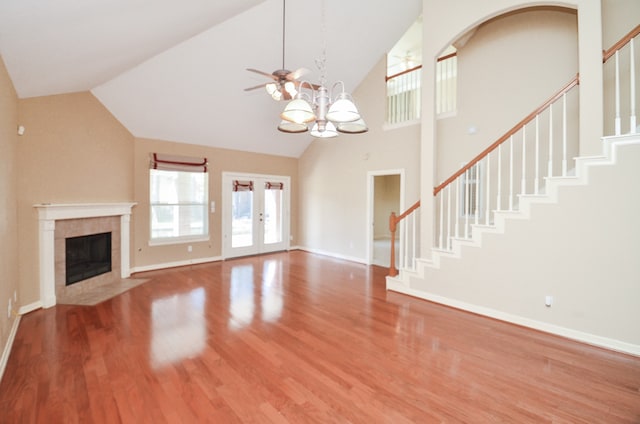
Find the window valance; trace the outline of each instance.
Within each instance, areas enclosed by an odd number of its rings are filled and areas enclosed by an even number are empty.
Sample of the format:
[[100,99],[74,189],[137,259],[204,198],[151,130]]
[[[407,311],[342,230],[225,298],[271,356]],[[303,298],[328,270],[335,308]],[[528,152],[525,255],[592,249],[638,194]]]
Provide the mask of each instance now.
[[282,182],[267,182],[265,183],[265,187],[266,189],[275,190],[283,190],[284,188],[284,183]]
[[243,191],[253,191],[253,181],[244,181],[234,180],[233,183],[233,190],[234,192]]
[[208,163],[207,158],[199,157],[191,157],[158,153],[151,153],[150,168],[153,169],[174,171],[193,172],[208,172]]

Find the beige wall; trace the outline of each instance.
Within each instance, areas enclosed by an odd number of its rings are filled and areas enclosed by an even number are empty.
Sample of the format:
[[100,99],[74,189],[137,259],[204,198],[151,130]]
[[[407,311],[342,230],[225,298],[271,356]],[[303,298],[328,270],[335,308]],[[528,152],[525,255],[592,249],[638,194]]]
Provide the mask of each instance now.
[[636,0],[602,0],[603,44],[604,48],[608,49],[622,37],[632,30],[636,26],[640,24],[639,20],[640,14],[640,2]]
[[[307,249],[363,262],[367,261],[367,173],[375,171],[405,169],[404,183],[406,208],[418,200],[420,181],[419,154],[419,124],[391,130],[384,129],[386,86],[385,82],[386,62],[383,57],[357,89],[346,87],[353,93],[356,104],[369,127],[369,132],[356,135],[341,134],[336,139],[314,140],[301,157],[299,165],[300,183],[300,220],[301,246]],[[305,134],[296,137],[311,137]]]
[[[442,257],[438,267],[428,267],[420,279],[412,279],[410,288],[416,295],[463,308],[612,348],[640,354],[640,243],[640,225],[633,225],[640,213],[640,199],[636,185],[640,177],[640,144],[622,146],[617,154],[618,164],[614,166],[595,165],[588,170],[587,185],[560,186],[555,204],[533,203],[530,212],[531,219],[512,219],[506,221],[504,233],[483,233],[480,247],[463,247],[459,258]],[[545,307],[546,295],[553,296],[553,306]]]
[[[423,277],[412,279],[408,292],[415,295],[592,342],[638,353],[640,346],[640,334],[632,323],[640,321],[637,304],[639,267],[633,258],[639,256],[637,226],[629,225],[638,214],[638,197],[628,195],[634,191],[633,184],[638,178],[638,151],[627,151],[618,155],[624,165],[619,168],[596,168],[591,170],[588,186],[564,188],[560,192],[560,205],[535,205],[532,211],[533,220],[508,221],[505,234],[483,234],[481,248],[463,248],[462,259],[442,258],[438,268],[427,268]],[[591,0],[534,3],[576,7],[578,11],[578,68],[581,76],[580,95],[580,155],[602,154],[600,137],[604,134],[602,45],[608,46],[637,24],[638,2],[607,0],[602,2]],[[424,58],[435,58],[441,50],[468,30],[487,20],[532,3],[513,0],[476,1],[470,0],[424,0],[425,13]],[[428,78],[424,85],[422,139],[422,193],[423,251],[428,251],[433,241],[433,208],[431,190],[435,182],[437,158],[433,86]],[[556,301],[551,309],[544,306],[545,295],[553,295]],[[462,122],[458,132],[467,128]]]
[[557,6],[575,8],[578,14],[578,67],[581,77],[579,104],[579,150],[582,155],[600,154],[600,138],[603,134],[603,111],[601,12],[600,2],[592,0],[544,1],[506,0],[493,0],[489,2],[480,2],[473,0],[423,0],[424,17],[423,26],[423,94],[422,103],[423,107],[421,143],[421,165],[422,169],[421,206],[421,252],[429,251],[433,245],[435,220],[433,214],[434,209],[432,190],[438,183],[435,164],[437,160],[435,98],[435,85],[429,75],[434,75],[435,62],[441,51],[465,34],[493,18],[527,7],[536,6]]
[[34,204],[47,202],[52,203],[120,202],[133,200],[133,137],[106,109],[91,93],[85,92],[70,94],[18,100],[19,123],[25,127],[25,135],[19,138],[18,151],[18,228],[20,236],[19,251],[21,306],[29,305],[40,300],[38,264],[38,222]]
[[2,357],[15,317],[13,313],[11,318],[7,318],[7,307],[16,292],[18,303],[22,300],[18,287],[18,262],[17,211],[16,204],[17,200],[18,156],[17,152],[18,138],[17,134],[18,118],[18,109],[16,92],[5,68],[4,63],[0,56],[0,271],[0,357]]
[[[458,51],[458,108],[455,116],[438,120],[436,137],[437,165],[437,181],[443,181],[467,162],[481,152],[571,80],[578,72],[577,18],[575,10],[554,8],[527,9],[500,16],[481,25],[470,39]],[[475,133],[468,133],[471,127],[475,129]]]
[[[298,175],[298,159],[201,146],[146,139],[135,139],[135,201],[139,203],[134,209],[132,224],[134,234],[132,247],[133,255],[132,266],[140,269],[160,267],[164,264],[177,263],[185,263],[219,258],[222,253],[222,172],[236,172],[287,176],[291,177],[291,224],[292,246],[296,244],[298,239],[298,223],[297,219],[298,207],[297,185]],[[209,242],[199,242],[189,243],[192,247],[192,252],[188,252],[185,244],[149,246],[150,223],[149,218],[149,156],[154,152],[201,157],[206,157],[209,162],[209,200],[216,202],[216,212],[209,215],[210,219],[209,224],[210,238]]]
[[[133,208],[132,225],[131,268],[157,266],[195,259],[218,258],[221,253],[221,173],[225,171],[286,175],[292,178],[291,232],[293,236],[292,245],[297,242],[297,159],[256,154],[175,143],[134,138],[89,92],[18,100],[18,115],[26,130],[17,147],[19,170],[17,180],[17,204],[20,241],[18,248],[19,277],[21,297],[20,305],[31,309],[39,301],[38,244],[38,220],[33,205],[39,203],[73,203],[134,201],[139,204]],[[149,153],[154,151],[187,155],[202,155],[208,157],[211,165],[210,199],[216,201],[217,209],[210,222],[211,241],[207,243],[193,243],[193,252],[188,253],[183,245],[148,247],[148,169]],[[10,124],[11,131],[15,133],[15,124]]]

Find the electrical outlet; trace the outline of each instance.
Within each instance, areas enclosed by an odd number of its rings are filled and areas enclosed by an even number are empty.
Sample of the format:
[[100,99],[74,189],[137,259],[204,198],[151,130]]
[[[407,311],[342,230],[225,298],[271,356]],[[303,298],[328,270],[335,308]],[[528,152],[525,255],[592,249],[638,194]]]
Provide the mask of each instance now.
[[188,245],[187,250],[188,252],[192,252],[192,246],[190,245]]

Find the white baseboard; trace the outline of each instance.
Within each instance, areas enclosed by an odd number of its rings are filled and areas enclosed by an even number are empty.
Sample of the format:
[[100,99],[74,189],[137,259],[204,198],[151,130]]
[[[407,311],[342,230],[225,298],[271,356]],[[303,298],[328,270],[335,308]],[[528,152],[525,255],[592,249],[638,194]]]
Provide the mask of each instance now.
[[[143,272],[191,265],[214,262],[224,260],[224,258],[220,256],[217,257],[203,258],[193,260],[169,262],[143,266],[133,267],[131,269],[131,274]],[[366,259],[336,254],[331,252],[315,249],[308,248],[301,246],[290,246],[287,251],[298,250],[305,251],[312,253],[358,263],[367,264]]]
[[18,312],[20,315],[24,315],[38,309],[42,309],[43,305],[41,301],[37,301],[30,304],[26,305],[20,307]]
[[12,346],[20,323],[21,317],[18,315],[14,321],[10,331],[8,339],[5,345],[4,349],[0,358],[0,381],[1,381],[10,355]]
[[640,356],[640,345],[633,344],[571,329],[506,313],[501,311],[472,304],[422,291],[412,289],[401,284],[394,283],[387,285],[388,289],[394,291],[433,302],[511,323],[567,338],[584,343],[636,356]]
[[223,257],[211,257],[207,258],[201,258],[189,260],[162,263],[136,267],[131,268],[131,274],[136,273],[176,267],[186,266],[199,264],[213,262],[221,261]]
[[367,265],[367,260],[363,258],[354,257],[345,255],[338,254],[318,249],[309,248],[302,246],[300,246],[296,249],[306,251],[312,253],[344,260],[363,264]]

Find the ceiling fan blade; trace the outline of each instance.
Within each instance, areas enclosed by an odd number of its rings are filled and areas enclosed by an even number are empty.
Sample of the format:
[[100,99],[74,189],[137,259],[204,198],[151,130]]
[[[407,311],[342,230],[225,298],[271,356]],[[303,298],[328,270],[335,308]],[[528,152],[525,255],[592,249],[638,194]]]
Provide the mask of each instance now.
[[300,68],[286,75],[286,79],[290,81],[296,80],[310,72],[308,69],[304,68]]
[[260,74],[264,76],[266,76],[275,80],[279,79],[278,78],[270,73],[268,73],[258,70],[250,68],[246,68],[246,70],[252,72]]
[[308,88],[313,87],[314,90],[318,90],[320,87],[320,85],[310,83],[306,81],[295,81],[295,87],[299,89],[299,87],[310,89]]
[[261,88],[264,88],[265,86],[265,84],[261,84],[259,85],[243,89],[245,90],[243,91],[249,91]]

